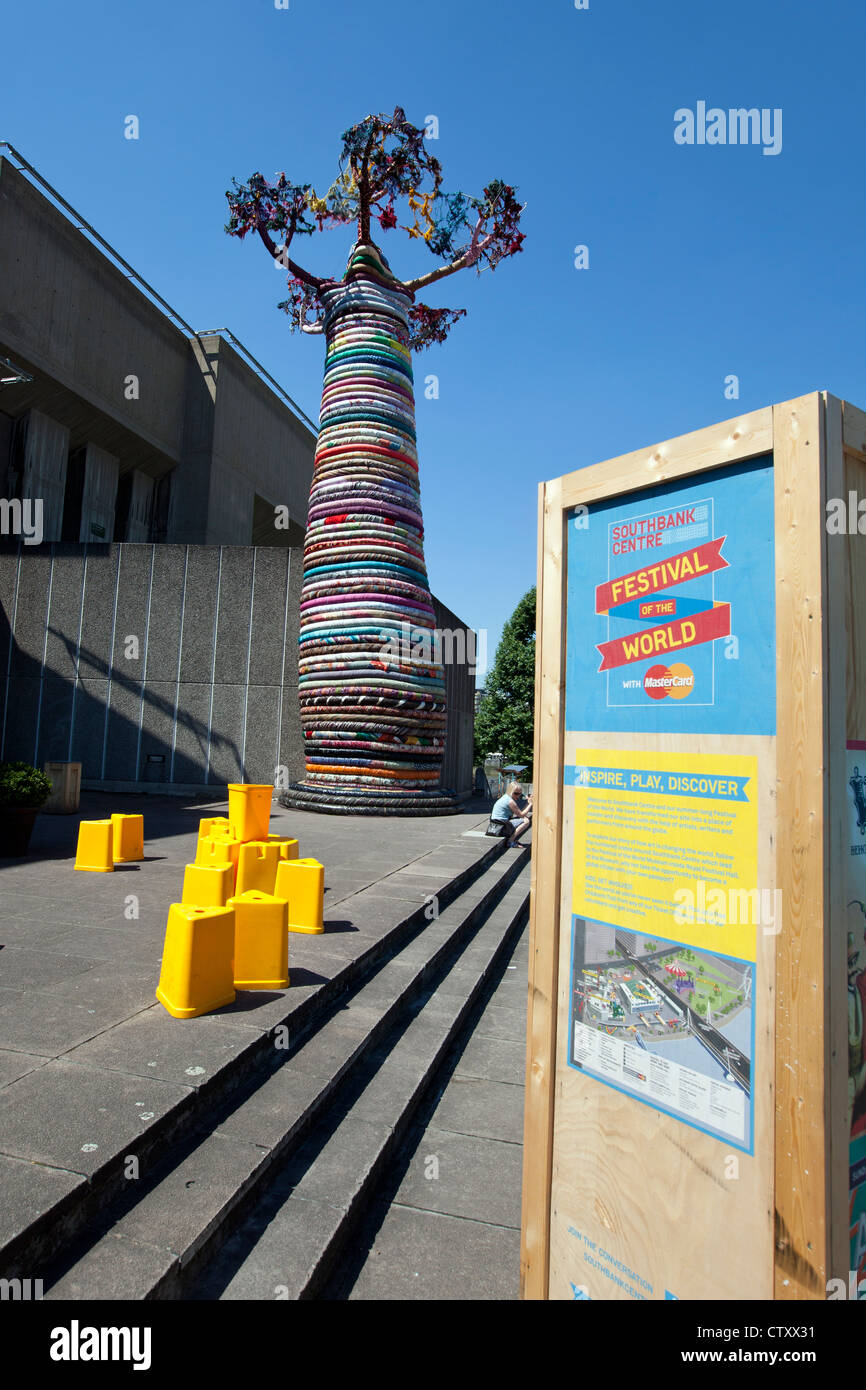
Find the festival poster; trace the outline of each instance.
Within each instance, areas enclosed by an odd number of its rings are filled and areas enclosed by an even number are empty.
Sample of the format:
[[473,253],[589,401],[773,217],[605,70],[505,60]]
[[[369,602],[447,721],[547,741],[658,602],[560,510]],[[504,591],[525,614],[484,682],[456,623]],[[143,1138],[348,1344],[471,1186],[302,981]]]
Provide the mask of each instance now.
[[775,676],[773,477],[771,459],[765,458],[576,509],[568,522],[568,575],[566,725],[568,730],[740,734],[775,734]]
[[777,931],[778,895],[757,889],[757,758],[744,755],[693,755],[579,748],[565,776],[574,804],[569,1066],[748,1152],[753,1152],[754,986],[757,930]]
[[850,1236],[852,1288],[860,1288],[859,1299],[866,1299],[866,1032],[863,1025],[866,1012],[866,741],[850,740],[847,745],[847,894],[848,1046],[848,1075]]

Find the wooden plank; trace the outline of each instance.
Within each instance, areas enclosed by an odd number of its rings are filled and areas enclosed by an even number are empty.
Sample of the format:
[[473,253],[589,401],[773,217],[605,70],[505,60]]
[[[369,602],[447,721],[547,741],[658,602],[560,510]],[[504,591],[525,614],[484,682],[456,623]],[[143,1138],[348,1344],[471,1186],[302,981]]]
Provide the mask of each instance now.
[[[849,1158],[847,994],[847,835],[847,807],[846,713],[848,690],[847,656],[849,648],[847,610],[849,551],[852,537],[826,534],[824,589],[825,598],[825,668],[827,677],[828,777],[827,799],[828,869],[827,929],[828,933],[828,1128],[829,1252],[828,1277],[847,1278],[850,1245],[848,1230]],[[825,498],[847,498],[843,438],[843,402],[825,393]]]
[[709,468],[717,468],[772,452],[773,410],[768,406],[734,420],[727,421],[567,474],[561,479],[563,507],[567,508],[651,486]]
[[843,445],[846,452],[857,454],[861,458],[866,460],[866,412],[847,402],[842,402],[843,422]]
[[521,1289],[524,1299],[545,1299],[548,1292],[550,1191],[554,1108],[553,1081],[556,1031],[557,925],[559,899],[564,709],[565,587],[564,522],[560,484],[558,479],[539,488],[539,541],[538,560],[534,772],[526,1090],[525,1095],[523,1206],[521,1236]]
[[825,997],[827,974],[825,916],[827,863],[824,850],[827,759],[827,717],[822,583],[825,563],[824,499],[822,495],[824,456],[824,404],[818,392],[774,407],[774,432],[778,745],[781,751],[777,779],[777,882],[782,892],[783,934],[777,939],[776,1054],[775,1296],[779,1299],[813,1299],[825,1297],[828,1255],[826,1211],[828,1192],[826,1148],[828,1038]]

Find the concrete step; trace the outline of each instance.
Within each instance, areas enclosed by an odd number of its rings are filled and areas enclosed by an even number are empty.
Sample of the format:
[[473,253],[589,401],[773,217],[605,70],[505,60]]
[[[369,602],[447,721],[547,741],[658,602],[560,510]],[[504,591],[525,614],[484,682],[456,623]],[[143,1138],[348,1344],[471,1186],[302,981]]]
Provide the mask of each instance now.
[[[251,1078],[245,1087],[210,1107],[209,1125],[172,1148],[172,1153],[140,1188],[127,1181],[123,1200],[107,1210],[92,1234],[83,1234],[43,1271],[49,1298],[139,1298],[176,1296],[190,1263],[221,1242],[285,1158],[303,1142],[344,1083],[362,1065],[397,1020],[411,1010],[431,979],[462,947],[500,902],[529,859],[528,849],[483,856],[479,876],[461,871],[423,910],[414,932],[394,931],[392,951],[355,979],[330,1011],[292,1034],[289,1049],[271,1047],[270,1069]],[[428,923],[424,914],[439,911]]]
[[[528,916],[529,870],[527,865],[472,939],[402,1029],[379,1048],[335,1108],[281,1170],[264,1197],[214,1259],[191,1261],[180,1296],[204,1299],[313,1299],[323,1291],[352,1239],[377,1186],[403,1140],[422,1101],[436,1083],[437,1073],[491,977],[500,973]],[[197,1282],[189,1277],[204,1269]]]

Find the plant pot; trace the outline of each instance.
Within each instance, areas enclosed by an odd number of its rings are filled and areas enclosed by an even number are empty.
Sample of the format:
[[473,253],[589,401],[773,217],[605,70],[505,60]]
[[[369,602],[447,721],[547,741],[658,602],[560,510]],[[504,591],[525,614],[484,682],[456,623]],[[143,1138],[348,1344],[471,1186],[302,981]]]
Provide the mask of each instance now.
[[0,808],[0,858],[22,857],[27,854],[38,808],[6,806]]

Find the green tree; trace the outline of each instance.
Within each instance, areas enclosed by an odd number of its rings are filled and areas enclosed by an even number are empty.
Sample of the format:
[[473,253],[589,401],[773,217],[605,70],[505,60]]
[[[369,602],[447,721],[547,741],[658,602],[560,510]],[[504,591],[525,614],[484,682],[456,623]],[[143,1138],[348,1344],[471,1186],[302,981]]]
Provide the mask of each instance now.
[[520,601],[504,627],[492,669],[485,684],[485,695],[480,704],[475,721],[475,758],[480,764],[490,752],[502,752],[505,763],[522,763],[528,766],[527,780],[531,780],[533,753],[536,607],[536,591],[534,586]]

